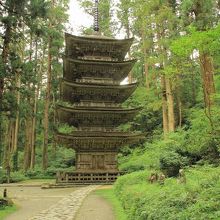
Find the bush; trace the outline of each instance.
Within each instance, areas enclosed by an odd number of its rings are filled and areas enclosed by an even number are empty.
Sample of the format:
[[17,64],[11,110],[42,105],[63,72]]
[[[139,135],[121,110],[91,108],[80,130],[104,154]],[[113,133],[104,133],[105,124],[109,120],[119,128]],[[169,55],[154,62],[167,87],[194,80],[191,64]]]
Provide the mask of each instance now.
[[189,169],[185,171],[186,177],[186,184],[178,184],[175,178],[167,178],[164,185],[162,186],[158,184],[151,184],[146,181],[146,177],[150,174],[146,171],[137,172],[120,177],[117,181],[114,189],[116,194],[122,203],[122,205],[126,212],[129,220],[156,220],[167,219],[171,220],[182,219],[182,220],[186,219],[195,220],[199,219],[203,220],[210,219],[220,219],[220,169],[209,166],[203,166]]
[[12,172],[10,175],[10,182],[15,182],[13,183],[23,181],[29,179],[23,172],[19,171],[17,172]]
[[170,177],[174,177],[178,175],[180,168],[182,168],[186,165],[187,165],[189,161],[188,160],[186,157],[183,157],[177,153],[170,151],[172,152],[167,152],[160,157],[160,168],[166,176]]
[[[22,171],[19,171],[15,172],[11,172],[10,175],[10,183],[13,183],[23,181],[28,179]],[[0,175],[0,183],[7,183],[7,177],[5,172],[4,174],[3,170]]]

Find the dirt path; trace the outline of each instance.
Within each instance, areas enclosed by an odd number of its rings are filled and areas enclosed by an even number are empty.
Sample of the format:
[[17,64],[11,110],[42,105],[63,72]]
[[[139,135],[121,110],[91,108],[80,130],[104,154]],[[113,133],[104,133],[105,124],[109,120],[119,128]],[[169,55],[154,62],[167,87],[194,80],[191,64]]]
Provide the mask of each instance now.
[[97,195],[93,193],[92,193],[85,199],[76,216],[75,220],[115,220],[115,218],[111,205],[104,199]]
[[[55,204],[74,191],[78,188],[53,189],[42,190],[40,187],[18,187],[15,186],[11,187],[7,187],[9,199],[10,197],[19,208],[16,212],[10,215],[3,220],[26,220],[33,216],[37,214],[41,211],[46,209]],[[3,188],[0,188],[0,194],[2,194]]]
[[[99,196],[94,193],[90,193],[97,188],[97,186],[77,187],[73,188],[49,189],[41,189],[40,187],[26,186],[11,186],[7,188],[8,192],[8,197],[10,197],[19,208],[16,212],[5,218],[4,220],[74,220],[115,220],[114,214],[111,205],[105,200]],[[2,194],[4,187],[0,187],[0,193]]]

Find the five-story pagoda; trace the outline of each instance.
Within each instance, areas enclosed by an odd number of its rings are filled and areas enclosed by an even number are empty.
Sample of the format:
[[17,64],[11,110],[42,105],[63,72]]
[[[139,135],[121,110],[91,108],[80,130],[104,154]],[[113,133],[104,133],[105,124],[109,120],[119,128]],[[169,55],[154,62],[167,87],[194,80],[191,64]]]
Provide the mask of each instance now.
[[64,60],[64,73],[60,88],[61,100],[70,104],[69,107],[58,105],[56,111],[57,118],[60,123],[65,123],[76,128],[71,134],[57,133],[56,138],[58,142],[66,146],[74,149],[76,153],[76,170],[72,172],[65,172],[57,174],[57,183],[107,183],[114,182],[120,174],[117,165],[117,155],[119,148],[125,145],[136,143],[143,137],[140,134],[128,132],[122,132],[117,129],[118,126],[131,120],[140,109],[124,109],[121,105],[134,91],[137,87],[137,83],[121,85],[121,82],[125,79],[135,63],[135,60],[129,60],[125,61],[125,57],[132,43],[132,39],[117,40],[99,35],[98,20],[98,1],[96,1],[96,10],[94,30],[94,35],[80,37],[68,34],[65,34],[66,49]]

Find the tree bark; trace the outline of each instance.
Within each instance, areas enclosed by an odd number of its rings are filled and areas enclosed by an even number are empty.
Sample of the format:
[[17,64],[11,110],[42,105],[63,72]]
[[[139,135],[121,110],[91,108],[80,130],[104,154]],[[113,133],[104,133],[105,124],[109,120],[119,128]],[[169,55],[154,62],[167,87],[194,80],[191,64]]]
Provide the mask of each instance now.
[[144,64],[144,72],[146,83],[145,82],[146,88],[148,91],[150,87],[149,78],[149,66],[147,60],[147,55],[148,57],[147,51],[148,47],[147,49],[146,42],[144,41],[146,41],[145,37],[146,38],[144,31],[145,33],[145,27],[143,27],[142,30],[142,38],[143,46]]
[[30,167],[31,155],[31,132],[32,122],[31,117],[29,117],[26,119],[25,132],[25,141],[24,158],[24,169],[25,173]]
[[165,77],[166,91],[167,100],[168,114],[168,128],[169,132],[174,132],[175,130],[175,125],[174,108],[174,99],[173,95],[171,82],[169,78]]
[[178,126],[181,127],[182,127],[182,103],[180,95],[180,90],[181,89],[177,88],[177,96],[176,94],[177,98],[178,110]]
[[[148,91],[150,89],[149,76],[149,67],[147,61],[145,61],[144,66],[145,75],[146,79],[146,87]],[[145,58],[146,60],[146,56],[147,56],[145,53]]]
[[204,97],[205,109],[205,113],[208,118],[213,131],[214,127],[212,118],[211,107],[212,107],[214,103],[214,99],[213,95],[214,95],[216,91],[215,92],[214,74],[214,70],[212,58],[206,53],[202,53],[201,55],[200,53],[200,63],[202,74],[203,89]]
[[44,113],[44,140],[42,156],[42,166],[43,170],[46,170],[48,166],[48,139],[49,133],[48,135],[49,127],[49,110],[50,102],[51,88],[52,70],[51,65],[52,67],[52,58],[51,51],[52,37],[49,37],[48,46],[48,63],[47,80],[46,95]]
[[168,122],[168,118],[167,103],[167,95],[166,91],[165,76],[163,75],[161,75],[161,84],[162,100],[162,107],[163,123],[163,128],[164,136],[166,136],[169,131]]
[[[16,116],[14,134],[14,138],[13,155],[13,170],[17,170],[18,168],[17,160],[18,152],[18,140],[19,124],[19,109],[17,109],[16,112]],[[16,72],[16,96],[17,108],[20,104],[20,93],[19,88],[20,90],[21,82],[20,73],[18,72]]]
[[214,103],[213,96],[215,93],[214,75],[214,69],[212,59],[208,54],[204,53],[200,55],[200,64],[202,72],[203,89],[204,93],[204,98],[206,107],[208,108]]
[[38,86],[34,85],[34,98],[33,111],[32,126],[31,131],[32,129],[31,140],[31,155],[30,168],[33,169],[34,169],[35,163],[35,149],[36,131],[36,121],[37,107],[37,103],[39,95],[39,91],[41,80],[41,72],[37,73],[37,69],[38,55],[38,41],[37,43],[38,38],[36,36],[35,43],[35,74],[37,77],[37,85]]

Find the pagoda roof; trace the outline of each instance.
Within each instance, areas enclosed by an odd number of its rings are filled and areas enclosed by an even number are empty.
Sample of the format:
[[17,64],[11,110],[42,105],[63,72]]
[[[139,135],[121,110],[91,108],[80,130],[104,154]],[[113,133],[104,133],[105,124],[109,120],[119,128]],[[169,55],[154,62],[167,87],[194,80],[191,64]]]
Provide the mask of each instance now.
[[67,134],[57,133],[56,137],[56,141],[61,144],[65,145],[70,148],[72,148],[78,151],[102,151],[118,151],[119,148],[126,145],[138,143],[139,141],[144,139],[144,136],[138,133],[118,132],[90,132],[80,131],[76,131],[71,134]]
[[73,82],[73,83],[62,79],[61,84],[61,96],[63,100],[71,103],[75,103],[80,101],[81,100],[89,100],[101,102],[106,102],[121,103],[125,101],[134,91],[137,87],[139,83],[135,83],[124,85],[115,85],[103,84],[83,83],[79,83]]
[[79,126],[84,127],[84,126],[103,127],[116,127],[123,123],[126,123],[130,121],[137,113],[140,109],[141,108],[132,109],[114,108],[108,107],[110,108],[104,107],[66,107],[59,105],[58,105],[56,109],[56,111],[57,117],[60,123],[66,123],[72,126],[79,127]]
[[87,77],[93,78],[106,79],[104,78],[111,79],[112,79],[119,82],[126,78],[128,74],[131,70],[136,61],[137,60],[131,60],[119,62],[117,61],[113,61],[93,60],[89,60],[73,59],[65,57],[64,58],[64,78],[71,81],[76,81],[76,79],[79,79]]
[[108,56],[114,59],[123,60],[129,49],[133,41],[133,38],[127,39],[115,39],[106,37],[99,35],[77,36],[66,33],[65,32],[66,51],[66,55],[70,57],[75,58],[81,57],[89,55],[90,56]]

